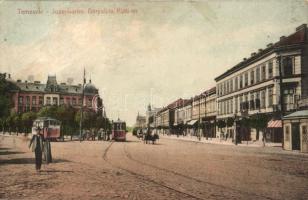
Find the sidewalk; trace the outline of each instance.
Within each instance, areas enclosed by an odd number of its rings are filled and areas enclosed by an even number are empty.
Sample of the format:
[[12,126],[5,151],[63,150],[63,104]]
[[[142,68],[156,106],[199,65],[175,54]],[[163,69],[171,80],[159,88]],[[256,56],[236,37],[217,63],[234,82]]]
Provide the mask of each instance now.
[[[202,137],[200,141],[198,139],[196,136],[189,136],[191,135],[184,136],[180,135],[178,138],[177,135],[164,135],[160,134],[160,138],[167,139],[173,139],[187,141],[203,143],[212,144],[231,145],[235,145],[232,141],[231,137],[226,140],[218,138],[208,138],[208,140],[207,141],[205,137]],[[257,147],[263,147],[263,145],[262,141],[248,141],[248,144],[247,141],[242,141],[242,143],[238,144],[238,146]],[[266,142],[265,147],[282,147],[282,143],[267,143]]]

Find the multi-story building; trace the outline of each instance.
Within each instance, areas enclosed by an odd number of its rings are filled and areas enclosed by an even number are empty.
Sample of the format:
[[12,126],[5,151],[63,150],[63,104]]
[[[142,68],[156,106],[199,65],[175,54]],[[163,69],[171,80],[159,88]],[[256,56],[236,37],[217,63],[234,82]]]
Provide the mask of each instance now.
[[10,91],[13,104],[13,111],[20,113],[31,111],[38,112],[43,106],[56,105],[70,105],[76,108],[80,108],[82,104],[82,96],[84,96],[83,104],[87,109],[91,109],[95,111],[100,110],[97,108],[102,106],[102,99],[100,99],[98,94],[98,90],[91,82],[91,80],[85,85],[84,90],[84,95],[83,94],[82,85],[71,85],[64,83],[57,84],[56,76],[48,76],[46,84],[36,81],[32,82],[28,81],[23,81],[19,80],[15,81],[11,79],[8,80],[16,86],[16,88]]
[[[217,119],[224,120],[231,118],[239,119],[246,118],[262,113],[268,114],[273,118],[281,119],[281,116],[297,108],[298,100],[302,97],[308,97],[308,57],[307,26],[305,24],[298,27],[294,33],[286,37],[282,36],[279,41],[274,44],[268,44],[266,48],[254,53],[248,58],[239,63],[221,75],[215,78],[217,91],[217,104],[218,108]],[[240,135],[242,139],[249,140],[257,140],[261,139],[256,130],[242,127],[235,133]],[[282,135],[282,127],[276,127],[277,132],[272,139],[276,141],[281,141]],[[228,128],[234,132],[234,126]]]
[[170,117],[169,109],[166,107],[162,108],[157,114],[157,118],[156,116],[157,125],[156,123],[158,129],[161,130],[158,132],[165,134],[169,134],[170,130],[169,129],[170,125],[169,125],[170,120],[169,115]]
[[216,120],[217,110],[217,106],[216,97],[217,99],[216,92],[216,87],[214,87],[210,89],[206,91],[205,90],[204,96],[205,94],[205,113],[203,119],[202,117],[202,121],[204,124],[203,128],[204,128],[203,132],[205,137],[212,137],[210,138],[216,137]]
[[177,134],[184,134],[186,125],[185,123],[186,113],[186,107],[191,100],[187,99],[180,99],[173,103],[174,115],[173,132],[175,132]]
[[146,128],[147,124],[146,126],[146,117],[144,116],[139,115],[139,112],[136,118],[136,120],[135,127],[138,128]]
[[162,109],[160,108],[151,107],[151,105],[148,105],[148,108],[146,112],[146,123],[148,127],[148,125],[152,128],[156,128],[157,126],[156,121],[157,113]]
[[186,100],[180,99],[177,100],[165,107],[158,109],[155,111],[153,116],[155,123],[155,129],[159,130],[159,133],[164,133],[168,134],[170,133],[174,133],[178,127],[179,124],[177,124],[176,117],[176,112],[177,108],[182,107],[183,107],[183,105]]

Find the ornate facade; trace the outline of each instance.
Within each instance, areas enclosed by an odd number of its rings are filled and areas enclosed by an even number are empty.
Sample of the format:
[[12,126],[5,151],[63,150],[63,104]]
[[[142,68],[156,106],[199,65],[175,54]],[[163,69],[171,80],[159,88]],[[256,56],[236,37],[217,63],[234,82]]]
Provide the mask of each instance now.
[[[13,104],[13,111],[20,113],[32,111],[36,112],[40,110],[43,106],[56,105],[70,105],[76,108],[80,108],[82,104],[82,100],[83,92],[81,84],[75,85],[71,85],[64,83],[57,84],[56,76],[48,76],[46,84],[36,81],[32,82],[26,81],[7,79],[17,87],[14,90],[10,91]],[[86,108],[98,111],[98,107],[102,107],[102,100],[103,99],[99,98],[98,89],[92,84],[91,80],[84,86],[84,95],[83,104]]]

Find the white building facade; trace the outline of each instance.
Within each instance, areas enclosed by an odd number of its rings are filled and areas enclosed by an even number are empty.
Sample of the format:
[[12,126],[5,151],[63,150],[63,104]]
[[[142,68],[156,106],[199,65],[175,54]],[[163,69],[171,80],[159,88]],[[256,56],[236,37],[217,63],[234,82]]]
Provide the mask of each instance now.
[[[239,119],[244,118],[248,118],[256,114],[265,113],[274,117],[297,109],[300,98],[308,95],[307,73],[308,67],[307,56],[307,28],[305,24],[296,29],[296,32],[287,37],[281,37],[279,42],[267,45],[266,49],[257,51],[259,53],[252,53],[250,58],[244,60],[223,74],[216,78],[217,98],[217,120],[225,120],[229,118]],[[259,140],[261,139],[254,129],[244,131],[246,136],[242,135],[242,139],[249,140]],[[234,131],[234,126],[225,128],[225,132],[230,132],[231,138]]]

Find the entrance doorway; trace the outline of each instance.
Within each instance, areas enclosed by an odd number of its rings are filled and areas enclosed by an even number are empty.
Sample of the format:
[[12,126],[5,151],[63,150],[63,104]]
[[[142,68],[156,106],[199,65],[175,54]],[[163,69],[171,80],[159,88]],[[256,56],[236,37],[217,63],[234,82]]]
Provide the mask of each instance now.
[[292,123],[292,150],[300,150],[300,132],[299,123]]

